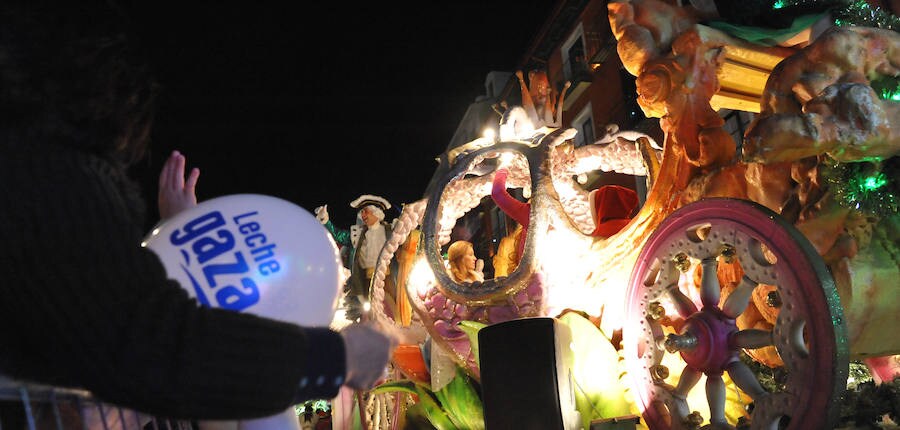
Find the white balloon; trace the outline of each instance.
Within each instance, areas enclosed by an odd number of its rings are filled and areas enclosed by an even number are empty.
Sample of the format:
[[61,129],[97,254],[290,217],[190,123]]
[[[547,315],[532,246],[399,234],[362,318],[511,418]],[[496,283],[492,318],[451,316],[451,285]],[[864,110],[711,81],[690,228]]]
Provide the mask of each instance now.
[[[250,194],[238,194],[211,199],[160,223],[142,243],[158,255],[171,278],[176,279],[189,294],[205,306],[223,308],[257,315],[305,326],[329,326],[333,319],[344,278],[338,249],[331,236],[314,215],[293,203],[270,196]],[[254,420],[232,421],[206,421],[199,423],[203,430],[234,428],[245,430],[300,430],[299,421],[292,407],[279,414]]]
[[304,326],[328,326],[333,319],[344,278],[338,248],[329,233],[311,213],[293,203],[270,196],[251,194],[236,194],[211,199],[160,223],[145,240],[143,245],[154,251],[162,261],[170,277],[179,281],[183,288],[203,305],[250,313]]
[[[291,407],[279,414],[253,420],[249,420],[239,421],[238,430],[301,430],[300,419],[296,413],[295,409]],[[203,430],[208,430],[204,428]]]

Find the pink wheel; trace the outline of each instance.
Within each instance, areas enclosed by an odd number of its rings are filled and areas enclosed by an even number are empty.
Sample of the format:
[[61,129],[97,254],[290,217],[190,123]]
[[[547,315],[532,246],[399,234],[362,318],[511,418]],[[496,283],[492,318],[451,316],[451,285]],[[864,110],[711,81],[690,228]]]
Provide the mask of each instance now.
[[[832,429],[840,398],[847,384],[848,348],[841,304],[827,267],[805,237],[777,214],[758,204],[742,200],[715,198],[686,205],[667,217],[652,234],[639,255],[628,285],[623,341],[625,358],[635,399],[650,429],[732,428],[746,425],[746,417],[739,420],[726,416],[726,385],[722,376],[726,374],[742,392],[753,400],[749,420],[751,429]],[[780,306],[773,330],[739,329],[735,320],[748,309],[754,290],[760,285],[775,285],[774,306]],[[774,345],[788,378],[773,392],[763,388],[752,369],[740,358],[741,352]],[[735,258],[745,274],[724,299],[716,272],[722,261],[734,262]],[[705,396],[690,393],[705,375]],[[700,286],[695,288],[690,272],[701,269]],[[698,409],[708,410],[708,417],[697,413]],[[681,363],[669,371],[673,362]]]

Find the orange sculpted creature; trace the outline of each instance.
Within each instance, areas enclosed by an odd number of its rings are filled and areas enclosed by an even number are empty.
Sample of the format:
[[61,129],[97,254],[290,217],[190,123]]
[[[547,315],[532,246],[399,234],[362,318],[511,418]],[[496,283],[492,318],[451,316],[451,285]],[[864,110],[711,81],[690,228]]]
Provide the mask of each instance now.
[[559,95],[557,105],[553,106],[552,90],[550,86],[546,72],[542,70],[531,70],[528,74],[528,84],[526,85],[523,72],[517,70],[516,75],[519,80],[522,98],[522,104],[535,128],[539,128],[543,126],[560,128],[562,119],[562,108],[566,91],[570,86],[570,82],[567,81]]

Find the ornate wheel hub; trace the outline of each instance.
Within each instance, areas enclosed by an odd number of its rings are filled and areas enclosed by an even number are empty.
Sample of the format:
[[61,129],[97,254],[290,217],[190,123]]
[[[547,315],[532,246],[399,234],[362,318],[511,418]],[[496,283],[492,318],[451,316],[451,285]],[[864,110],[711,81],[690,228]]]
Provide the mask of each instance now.
[[730,318],[722,313],[716,306],[709,306],[690,316],[686,321],[684,330],[679,334],[670,334],[665,341],[665,346],[668,352],[680,351],[682,359],[693,369],[709,375],[721,375],[730,364],[738,360],[737,350],[730,344],[731,336],[738,331],[734,318]]

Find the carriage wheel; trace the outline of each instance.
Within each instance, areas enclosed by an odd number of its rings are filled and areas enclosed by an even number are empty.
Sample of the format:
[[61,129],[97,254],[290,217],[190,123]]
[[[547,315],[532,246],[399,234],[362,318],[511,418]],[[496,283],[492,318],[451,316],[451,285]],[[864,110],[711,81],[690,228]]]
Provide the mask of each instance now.
[[[731,423],[725,414],[726,394],[725,373],[752,401],[749,423],[751,429],[832,429],[840,397],[847,385],[848,348],[842,310],[834,283],[824,263],[804,235],[773,212],[753,202],[715,197],[686,205],[667,217],[648,239],[637,260],[628,285],[625,322],[623,329],[623,347],[633,393],[650,429],[732,428],[747,425],[745,418]],[[748,307],[754,290],[760,285],[775,285],[780,306],[773,330],[737,329],[736,320]],[[751,350],[774,345],[788,377],[773,392],[763,388],[754,372],[741,358],[741,351]],[[736,258],[745,274],[727,298],[722,297],[717,272],[720,261],[733,263]],[[701,268],[700,286],[684,285],[690,271]],[[699,415],[691,401],[699,397],[708,409],[709,416]],[[688,395],[704,376],[706,396]],[[664,363],[676,361],[681,368],[669,369]]]

